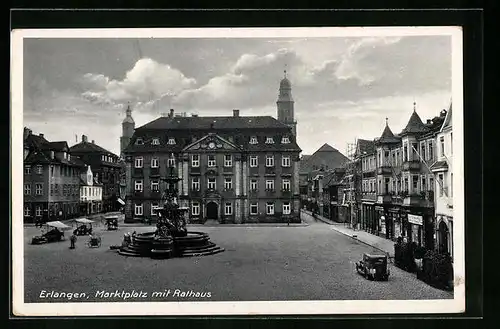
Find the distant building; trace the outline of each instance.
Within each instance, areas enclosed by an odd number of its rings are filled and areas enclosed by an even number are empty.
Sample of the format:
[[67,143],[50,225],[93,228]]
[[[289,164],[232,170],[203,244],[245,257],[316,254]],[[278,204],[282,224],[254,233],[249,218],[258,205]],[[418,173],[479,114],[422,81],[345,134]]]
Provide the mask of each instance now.
[[311,210],[312,207],[317,208],[319,212],[322,212],[322,204],[318,194],[318,186],[315,190],[314,184],[318,184],[320,177],[324,177],[325,173],[336,169],[343,168],[349,160],[347,157],[331,146],[326,143],[311,155],[304,155],[300,161],[300,178],[301,200],[304,205]]
[[188,117],[184,115],[177,117],[172,109],[168,116],[161,117],[136,129],[128,145],[123,151],[126,163],[126,196],[125,221],[139,221],[156,218],[156,209],[161,206],[162,198],[161,193],[166,187],[163,180],[172,166],[182,180],[178,187],[180,196],[180,205],[188,208],[190,222],[203,222],[210,219],[226,223],[293,221],[300,221],[299,210],[299,155],[301,151],[296,142],[295,133],[296,122],[293,116],[293,102],[290,82],[286,77],[281,81],[277,106],[278,120],[269,116],[240,116],[239,110],[233,110],[233,116],[203,117],[195,115]]
[[79,178],[84,165],[79,158],[70,154],[66,141],[56,142],[50,142],[46,140],[43,134],[34,135],[30,129],[24,128],[24,147],[25,151],[23,188],[24,192],[24,218],[25,222],[60,220],[72,218],[79,215]]
[[80,214],[84,215],[88,215],[98,213],[102,211],[102,184],[98,183],[97,177],[94,177],[91,166],[87,166],[87,170],[83,172],[80,178]]
[[79,157],[84,163],[92,168],[93,174],[102,185],[102,196],[103,210],[104,212],[120,210],[119,192],[120,194],[120,170],[119,157],[113,153],[101,147],[94,142],[96,141],[89,142],[86,135],[82,135],[82,139],[80,143],[73,145],[70,149],[71,154]]

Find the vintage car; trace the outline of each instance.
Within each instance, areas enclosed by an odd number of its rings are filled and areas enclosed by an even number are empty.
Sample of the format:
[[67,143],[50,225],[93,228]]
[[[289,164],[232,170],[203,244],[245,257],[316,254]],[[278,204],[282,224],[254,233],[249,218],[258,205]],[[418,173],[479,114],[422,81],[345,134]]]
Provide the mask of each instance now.
[[80,236],[84,235],[88,235],[92,233],[92,227],[84,224],[76,228],[73,232],[75,235]]
[[53,221],[45,223],[47,231],[41,235],[36,236],[32,238],[32,244],[41,244],[49,242],[60,241],[64,240],[64,230],[71,228],[63,223],[59,221]]
[[388,280],[390,272],[387,266],[387,255],[379,255],[364,253],[363,255],[363,259],[356,263],[356,271],[362,275],[366,278],[372,280]]

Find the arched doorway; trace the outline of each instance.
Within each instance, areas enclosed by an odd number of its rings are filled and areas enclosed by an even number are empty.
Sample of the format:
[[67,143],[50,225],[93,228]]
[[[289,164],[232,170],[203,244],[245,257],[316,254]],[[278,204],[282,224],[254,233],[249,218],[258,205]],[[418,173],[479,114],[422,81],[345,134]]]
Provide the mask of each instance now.
[[206,206],[206,219],[211,219],[215,220],[218,219],[218,206],[216,202],[210,201],[212,202],[208,202]]
[[448,240],[449,230],[445,222],[441,221],[438,228],[439,240],[439,251],[443,253],[445,253],[449,252],[448,247]]

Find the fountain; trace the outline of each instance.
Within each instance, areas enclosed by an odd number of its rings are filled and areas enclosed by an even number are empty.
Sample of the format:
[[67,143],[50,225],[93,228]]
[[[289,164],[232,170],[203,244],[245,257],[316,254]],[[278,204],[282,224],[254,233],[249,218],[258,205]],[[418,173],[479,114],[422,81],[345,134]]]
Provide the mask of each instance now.
[[164,258],[199,256],[215,254],[225,250],[217,246],[211,241],[207,233],[201,232],[188,231],[186,227],[186,215],[189,209],[185,207],[179,207],[178,201],[178,190],[177,188],[178,182],[183,179],[177,176],[175,170],[175,160],[172,153],[169,169],[169,172],[166,178],[161,179],[167,183],[167,188],[161,197],[164,202],[163,208],[158,211],[158,218],[155,231],[136,234],[131,237],[130,243],[126,244],[118,249],[118,253],[125,256],[133,256],[159,258]]

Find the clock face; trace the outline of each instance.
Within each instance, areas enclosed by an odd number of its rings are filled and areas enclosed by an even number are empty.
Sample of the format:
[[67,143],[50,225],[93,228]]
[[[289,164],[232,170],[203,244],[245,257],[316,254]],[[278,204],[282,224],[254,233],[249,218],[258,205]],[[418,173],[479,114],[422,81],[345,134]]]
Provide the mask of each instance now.
[[210,142],[208,145],[210,149],[211,147],[211,149],[215,147],[215,143],[214,142]]

